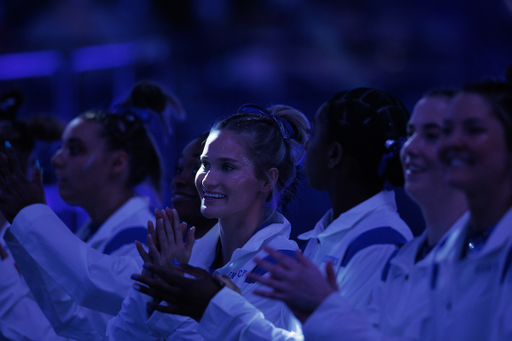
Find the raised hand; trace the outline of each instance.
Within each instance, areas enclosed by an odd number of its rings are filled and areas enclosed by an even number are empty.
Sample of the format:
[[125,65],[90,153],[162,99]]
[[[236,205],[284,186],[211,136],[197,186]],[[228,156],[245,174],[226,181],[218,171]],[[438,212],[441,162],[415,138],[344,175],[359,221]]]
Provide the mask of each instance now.
[[[166,210],[155,210],[156,224],[156,228],[152,222],[148,222],[148,229],[149,233],[147,238],[148,252],[145,251],[140,242],[137,243],[137,248],[141,257],[145,263],[151,263],[172,271],[174,268],[172,264],[175,261],[185,264],[189,262],[194,242],[194,233],[195,229],[191,228],[187,233],[187,227],[186,223],[180,223],[178,214],[176,210],[167,208]],[[143,275],[148,276],[152,275],[144,270]],[[183,234],[187,234],[186,242],[183,241]]]
[[256,258],[255,262],[265,270],[269,272],[270,276],[261,276],[254,274],[248,274],[248,278],[255,280],[273,289],[272,291],[255,290],[254,293],[261,296],[280,300],[286,303],[299,320],[304,322],[311,314],[332,292],[337,291],[336,277],[330,262],[326,267],[327,278],[324,278],[317,266],[297,251],[295,259],[273,249],[265,246],[265,250],[278,261],[275,265],[260,258]]
[[14,152],[10,144],[6,142],[5,154],[0,155],[0,210],[10,224],[20,210],[27,206],[38,203],[46,203],[45,195],[42,184],[42,170],[38,167],[34,166],[32,174],[32,181],[27,180],[20,168]]
[[[152,302],[148,302],[149,308],[166,313],[188,316],[199,322],[210,301],[223,287],[219,280],[214,279],[206,270],[185,264],[175,265],[174,271],[150,264],[145,264],[144,267],[156,276],[150,277],[143,275],[133,275],[132,278],[148,286],[147,287],[136,284],[133,286],[136,290],[160,300],[167,302],[167,306]],[[182,274],[188,274],[187,278]]]

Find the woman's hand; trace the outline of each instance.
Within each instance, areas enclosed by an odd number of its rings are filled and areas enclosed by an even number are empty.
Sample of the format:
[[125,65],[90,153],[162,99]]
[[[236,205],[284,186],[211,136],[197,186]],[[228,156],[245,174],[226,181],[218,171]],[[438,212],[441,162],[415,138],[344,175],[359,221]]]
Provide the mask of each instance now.
[[336,282],[336,277],[331,263],[327,263],[326,269],[327,277],[325,279],[317,266],[297,251],[295,259],[273,249],[269,247],[264,248],[278,263],[273,264],[260,258],[255,259],[256,263],[264,269],[269,272],[270,276],[261,276],[254,274],[248,274],[248,278],[255,280],[273,289],[272,291],[254,290],[255,294],[266,297],[280,300],[286,303],[299,320],[303,323],[323,301],[333,292],[338,290]]
[[[155,302],[149,302],[148,305],[152,309],[166,313],[188,316],[199,322],[210,301],[223,287],[220,282],[212,277],[206,270],[188,265],[189,264],[174,265],[174,271],[150,264],[144,264],[145,269],[153,273],[157,279],[143,275],[133,275],[132,278],[148,286],[147,287],[136,284],[133,286],[136,290],[162,301],[166,301],[168,306],[160,305]],[[182,274],[188,274],[187,278]]]
[[[146,264],[153,264],[172,271],[174,268],[172,263],[175,261],[185,264],[189,261],[195,240],[194,235],[195,228],[191,228],[187,233],[187,227],[186,223],[180,223],[178,214],[176,210],[167,208],[166,210],[155,210],[156,224],[156,228],[150,220],[148,223],[148,234],[147,238],[148,252],[146,252],[140,242],[136,242],[138,253]],[[143,275],[150,277],[153,275],[143,269]],[[186,242],[183,241],[183,234],[187,234]]]
[[42,169],[34,165],[32,173],[32,181],[27,180],[21,170],[12,147],[6,141],[5,154],[0,155],[0,210],[10,224],[14,218],[24,207],[38,203],[46,203],[44,190],[42,184]]

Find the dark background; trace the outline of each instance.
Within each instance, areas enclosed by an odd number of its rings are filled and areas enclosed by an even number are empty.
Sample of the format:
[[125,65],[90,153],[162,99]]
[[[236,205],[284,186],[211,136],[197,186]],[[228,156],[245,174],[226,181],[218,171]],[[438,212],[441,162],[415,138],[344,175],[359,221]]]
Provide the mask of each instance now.
[[[137,80],[150,79],[159,82],[180,98],[187,112],[185,121],[175,121],[172,147],[167,154],[168,164],[174,164],[177,154],[188,141],[206,130],[217,117],[232,114],[242,103],[251,102],[266,106],[275,103],[289,104],[302,111],[311,119],[319,106],[337,91],[360,86],[376,87],[396,95],[411,109],[422,93],[434,87],[459,85],[488,76],[501,76],[512,57],[512,0],[468,1],[417,0],[352,0],[348,1],[310,0],[206,0],[184,1],[157,0],[5,0],[0,3],[0,93],[16,87],[25,93],[25,101],[19,116],[37,113],[50,113],[67,121],[86,109],[108,106],[123,98]],[[313,191],[303,184],[299,189],[299,200],[293,205],[288,215],[297,233],[311,228],[330,205],[324,194]],[[424,227],[418,209],[399,192],[400,212],[417,233]]]

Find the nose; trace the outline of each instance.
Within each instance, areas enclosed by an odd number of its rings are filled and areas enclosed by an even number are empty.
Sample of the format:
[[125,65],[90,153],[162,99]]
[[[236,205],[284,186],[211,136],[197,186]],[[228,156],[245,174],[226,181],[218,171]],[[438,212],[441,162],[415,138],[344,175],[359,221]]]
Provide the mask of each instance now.
[[63,156],[62,158],[63,149],[61,148],[59,148],[54,154],[51,159],[51,162],[54,167],[61,167],[63,163]]
[[173,189],[174,189],[178,186],[182,186],[187,184],[187,176],[184,171],[179,174],[175,175],[171,183],[172,190]]
[[212,169],[209,169],[203,173],[203,177],[201,181],[202,186],[205,188],[211,188],[216,186],[218,182],[217,179],[216,172],[212,171]]
[[407,140],[404,144],[401,150],[401,156],[402,162],[404,161],[406,157],[411,157],[417,155],[419,151],[418,149],[419,141],[418,135],[417,133],[413,133]]

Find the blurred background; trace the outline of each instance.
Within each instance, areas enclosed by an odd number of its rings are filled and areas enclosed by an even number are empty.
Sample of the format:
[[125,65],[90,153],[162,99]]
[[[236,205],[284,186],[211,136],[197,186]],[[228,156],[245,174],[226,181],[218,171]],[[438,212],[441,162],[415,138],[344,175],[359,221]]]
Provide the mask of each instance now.
[[[248,102],[266,105],[284,103],[300,109],[311,119],[319,106],[337,91],[360,86],[376,87],[398,96],[410,110],[424,92],[434,87],[459,85],[488,76],[500,77],[512,59],[512,0],[471,0],[461,1],[439,0],[346,0],[195,0],[187,1],[157,0],[3,0],[0,4],[0,93],[16,88],[24,93],[24,101],[18,116],[41,113],[54,115],[67,122],[86,109],[108,107],[125,97],[136,81],[148,79],[158,82],[178,96],[187,112],[186,120],[173,122],[173,147],[167,156],[170,163],[174,163],[179,152],[188,141],[206,130],[217,117],[234,113],[241,104]],[[303,182],[299,188],[298,199],[287,215],[295,229],[293,236],[312,227],[330,205],[327,197],[308,188]],[[399,191],[400,212],[418,234],[423,227],[418,209]],[[51,172],[48,162],[43,159],[47,172]]]

